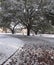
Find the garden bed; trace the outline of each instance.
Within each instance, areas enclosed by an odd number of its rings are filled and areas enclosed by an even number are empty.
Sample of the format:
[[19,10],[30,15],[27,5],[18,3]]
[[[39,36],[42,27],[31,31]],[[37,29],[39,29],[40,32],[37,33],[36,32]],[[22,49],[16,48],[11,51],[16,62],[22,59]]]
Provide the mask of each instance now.
[[42,45],[30,44],[32,45],[28,44],[26,44],[14,55],[16,56],[14,56],[9,60],[11,60],[8,65],[14,65],[12,64],[17,65],[54,65],[54,48],[48,45],[44,46]]

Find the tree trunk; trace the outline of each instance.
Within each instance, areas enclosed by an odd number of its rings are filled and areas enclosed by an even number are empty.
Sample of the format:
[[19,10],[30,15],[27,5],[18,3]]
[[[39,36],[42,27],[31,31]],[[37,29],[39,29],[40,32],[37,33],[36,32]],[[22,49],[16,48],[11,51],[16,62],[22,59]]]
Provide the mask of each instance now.
[[30,27],[27,27],[27,36],[30,36]]
[[35,31],[36,36],[37,34],[37,32],[39,31]]
[[7,28],[10,29],[11,33],[14,34],[15,32],[14,27],[13,29],[9,27]]
[[12,32],[13,35],[15,33],[13,29]]
[[12,34],[14,34],[15,33],[14,28],[11,30]]

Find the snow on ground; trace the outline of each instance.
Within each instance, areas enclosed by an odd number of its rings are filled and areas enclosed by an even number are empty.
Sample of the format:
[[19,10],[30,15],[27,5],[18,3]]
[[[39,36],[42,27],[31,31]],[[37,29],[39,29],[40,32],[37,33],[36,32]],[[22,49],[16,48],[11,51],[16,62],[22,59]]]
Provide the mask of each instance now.
[[[54,39],[47,39],[50,38],[54,38],[54,35],[52,34],[39,34],[35,36],[29,36],[31,37],[26,36],[22,36],[15,34],[16,35],[9,34],[5,35],[7,34],[0,34],[0,64],[4,61],[11,55],[20,47],[24,45],[24,43],[30,44],[33,43],[37,43],[38,45],[38,42],[41,46],[41,43],[47,43],[41,40],[49,41],[51,45],[52,45],[51,43],[52,43],[53,40],[53,44],[54,46]],[[11,38],[11,36],[12,36],[12,37]],[[14,39],[14,37],[15,37],[15,38]],[[20,39],[21,39],[21,40],[20,41]],[[24,41],[24,42],[23,43],[23,41]],[[48,44],[49,44],[49,43],[48,42]],[[50,42],[50,41],[51,41],[51,42]]]
[[38,34],[34,36],[38,36],[39,37],[40,36],[50,38],[54,38],[54,34]]
[[23,46],[23,41],[22,41],[19,39],[7,36],[3,35],[0,35],[0,64],[2,64],[2,62],[3,62],[10,56],[19,48],[22,46]]
[[[49,37],[37,36],[39,35],[35,36],[31,36],[21,35],[8,35],[10,36],[21,39],[23,42],[24,40],[24,43],[28,44],[32,44],[32,43],[40,45],[46,45],[53,46],[54,49],[54,38]],[[47,33],[47,35],[48,35],[48,34]]]
[[[34,35],[36,34],[30,34],[30,36],[38,36],[39,38],[39,36],[51,38],[54,38],[54,34],[40,34]],[[11,35],[12,37],[12,33],[0,33],[0,35]],[[23,34],[24,33],[16,33],[13,35],[23,35]],[[25,35],[26,35],[28,34],[24,34]]]
[[[44,65],[54,65],[54,60],[53,60],[53,63],[51,59],[48,59],[48,57],[46,57],[46,56],[49,56],[50,54],[48,54],[48,52],[52,52],[53,51],[54,54],[54,38],[45,37],[44,35],[43,36],[40,35],[40,36],[12,35],[12,37],[18,38],[25,42],[24,43],[25,43],[24,47],[22,48],[22,52],[21,52],[21,49],[20,52],[17,52],[16,55],[11,58],[10,58],[11,61],[10,61],[10,63],[7,63],[8,65],[11,65],[12,64],[12,65],[43,65],[38,63],[38,64],[36,62],[39,60],[35,56],[36,56],[36,50],[37,50],[37,57],[40,58],[40,61],[41,61],[42,58],[43,62],[40,62],[40,63],[44,63]],[[41,52],[42,53],[41,51],[44,51],[44,56],[42,56]],[[44,63],[46,59],[47,60],[47,63]],[[31,60],[31,64],[30,64],[30,60]],[[51,56],[51,57],[54,57],[54,56]],[[32,62],[35,61],[35,63]],[[48,34],[45,35],[47,36]],[[29,63],[29,64],[26,64]],[[27,45],[25,46],[25,45]],[[26,50],[24,51],[24,50]],[[48,51],[46,52],[46,51]],[[46,54],[47,53],[47,55]],[[45,57],[43,58],[43,57]],[[14,63],[16,63],[14,64]],[[19,63],[21,63],[19,64]],[[11,36],[11,35],[10,35]],[[24,49],[24,50],[23,49]],[[45,50],[45,51],[44,50]],[[34,52],[35,52],[35,53]],[[30,54],[31,53],[31,54]],[[39,53],[39,54],[38,53]],[[46,55],[46,56],[45,55]],[[37,60],[37,61],[36,60]],[[33,63],[33,64],[32,63]]]

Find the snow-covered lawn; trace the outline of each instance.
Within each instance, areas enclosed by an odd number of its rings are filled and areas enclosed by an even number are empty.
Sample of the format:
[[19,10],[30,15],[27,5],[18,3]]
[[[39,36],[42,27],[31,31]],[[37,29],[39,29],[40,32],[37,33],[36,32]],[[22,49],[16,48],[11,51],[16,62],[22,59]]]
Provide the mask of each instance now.
[[1,64],[11,55],[19,48],[23,46],[23,41],[22,41],[19,39],[7,36],[3,35],[0,35],[0,64]]
[[54,38],[54,34],[37,34],[36,36],[48,37],[49,38]]

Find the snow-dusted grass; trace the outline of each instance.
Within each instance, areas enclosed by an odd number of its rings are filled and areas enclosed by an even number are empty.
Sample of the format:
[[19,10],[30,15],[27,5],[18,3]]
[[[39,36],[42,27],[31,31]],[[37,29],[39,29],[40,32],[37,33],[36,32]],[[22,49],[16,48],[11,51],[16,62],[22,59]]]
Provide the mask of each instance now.
[[54,34],[38,34],[35,36],[40,36],[50,38],[54,38]]
[[3,62],[11,55],[19,48],[23,46],[23,41],[22,41],[19,39],[7,36],[3,35],[0,35],[0,64],[2,64],[2,62]]

